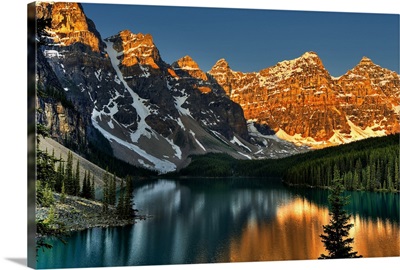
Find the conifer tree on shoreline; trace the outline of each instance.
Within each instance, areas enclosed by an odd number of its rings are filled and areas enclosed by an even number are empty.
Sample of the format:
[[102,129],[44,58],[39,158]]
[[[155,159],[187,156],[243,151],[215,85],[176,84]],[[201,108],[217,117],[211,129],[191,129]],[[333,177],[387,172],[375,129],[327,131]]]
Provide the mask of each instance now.
[[78,158],[76,165],[75,175],[73,181],[73,195],[78,196],[80,192],[80,162]]
[[[93,200],[97,199],[95,197],[95,185],[94,178],[94,174],[92,175],[91,186],[90,192],[91,196],[91,199]],[[90,178],[90,173],[89,171],[89,177],[87,178]]]
[[107,168],[103,175],[103,210],[104,212],[108,211],[109,199],[109,189],[110,183],[109,177],[108,168]]
[[354,238],[349,238],[349,230],[355,225],[349,222],[350,216],[343,207],[348,203],[349,197],[343,196],[344,187],[342,183],[342,179],[340,178],[339,169],[335,165],[334,170],[333,185],[328,198],[330,206],[329,216],[330,214],[330,223],[326,225],[323,225],[324,234],[319,235],[321,238],[326,250],[328,251],[328,255],[322,254],[320,255],[319,259],[349,258],[359,258],[363,256],[357,254],[358,252],[351,250],[353,249],[351,245],[354,241]]

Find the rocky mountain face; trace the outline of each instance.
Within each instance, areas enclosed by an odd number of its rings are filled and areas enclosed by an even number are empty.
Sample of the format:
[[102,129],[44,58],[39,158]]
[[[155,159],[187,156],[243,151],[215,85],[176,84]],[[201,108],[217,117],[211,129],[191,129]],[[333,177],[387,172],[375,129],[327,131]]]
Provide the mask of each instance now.
[[148,168],[161,172],[173,171],[187,164],[192,154],[202,154],[210,152],[226,152],[237,158],[279,157],[306,150],[280,140],[273,135],[265,136],[259,133],[253,124],[247,124],[241,107],[227,96],[224,90],[216,81],[200,70],[196,62],[187,55],[171,65],[163,61],[151,35],[132,32],[125,30],[103,40],[97,31],[93,22],[86,17],[80,4],[72,3],[37,3],[37,20],[51,19],[51,24],[46,27],[44,36],[38,37],[46,41],[38,49],[36,81],[38,92],[37,105],[39,109],[37,120],[49,128],[52,136],[62,143],[67,140],[75,144],[84,152],[87,145],[91,144],[110,151],[112,155],[131,164]]
[[337,96],[341,104],[345,104],[344,109],[349,121],[362,130],[366,131],[370,130],[378,134],[385,134],[399,132],[400,94],[400,78],[397,73],[383,68],[373,63],[370,59],[363,57],[359,64],[338,79],[337,82],[340,86],[341,90]]
[[398,117],[400,110],[399,75],[376,65],[369,59],[363,58],[359,65],[339,78],[332,78],[315,53],[309,52],[296,59],[282,62],[258,72],[246,73],[231,70],[226,60],[220,59],[208,73],[201,70],[196,62],[189,56],[185,56],[171,64],[164,62],[151,34],[133,33],[127,29],[105,39],[101,37],[92,21],[86,17],[81,5],[76,3],[48,3],[38,2],[36,8],[38,21],[51,20],[38,39],[45,41],[38,47],[36,80],[37,86],[37,120],[48,127],[53,138],[64,144],[75,145],[83,154],[94,146],[126,162],[161,172],[175,171],[189,163],[190,155],[214,152],[224,152],[241,159],[277,158],[308,150],[307,146],[321,147],[399,131]]
[[240,104],[244,111],[246,119],[264,127],[267,132],[274,131],[279,138],[301,145],[308,145],[316,148],[348,142],[373,136],[380,136],[400,131],[399,125],[400,85],[398,73],[380,67],[367,58],[363,58],[357,66],[339,78],[333,78],[325,68],[321,60],[315,52],[308,52],[296,59],[282,62],[258,72],[244,73],[232,70],[224,59],[219,60],[209,72],[212,76],[221,86],[232,100]]
[[60,142],[67,143],[72,143],[75,147],[86,148],[90,140],[94,145],[100,140],[99,133],[92,125],[91,116],[95,103],[108,101],[111,95],[109,91],[96,91],[100,88],[111,89],[122,92],[123,88],[110,79],[99,82],[98,78],[101,67],[110,71],[109,78],[113,77],[113,72],[111,64],[104,51],[105,45],[95,28],[94,23],[85,17],[80,4],[74,3],[49,3],[41,2],[36,5],[36,15],[38,20],[50,20],[50,24],[45,28],[46,35],[38,38],[44,40],[44,44],[38,48],[37,59],[37,72],[36,76],[38,97],[37,104],[40,109],[37,115],[38,121],[49,128],[52,136]]
[[[207,75],[201,70],[196,62],[189,56],[185,56],[183,57],[172,64],[173,69],[177,72],[183,77],[191,77],[204,81],[208,81]],[[211,92],[211,88],[207,90],[203,90],[203,92]]]
[[85,45],[93,51],[99,52],[103,47],[101,40],[100,35],[95,28],[94,23],[85,16],[80,4],[76,3],[60,3],[42,2],[36,6],[36,10],[37,18],[41,19],[44,18],[51,18],[51,27],[47,30],[53,40],[54,44],[58,44],[60,46],[68,46],[77,43],[81,43]]

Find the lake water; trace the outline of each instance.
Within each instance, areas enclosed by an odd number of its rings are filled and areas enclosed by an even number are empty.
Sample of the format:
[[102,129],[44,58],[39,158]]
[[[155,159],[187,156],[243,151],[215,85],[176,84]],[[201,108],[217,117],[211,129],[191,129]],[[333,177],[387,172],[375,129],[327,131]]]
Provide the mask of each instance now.
[[[120,266],[225,262],[314,259],[325,251],[319,236],[322,232],[322,225],[329,223],[326,190],[284,187],[278,179],[190,179],[181,181],[159,180],[137,187],[134,192],[135,206],[141,215],[153,215],[147,220],[138,221],[135,225],[119,228],[102,229],[98,228],[73,233],[66,246],[58,241],[51,241],[54,247],[39,254],[37,268],[47,268]],[[351,222],[355,225],[349,235],[355,238],[354,249],[365,257],[377,257],[400,256],[399,194],[360,192],[347,192],[352,197],[347,209],[352,216]]]

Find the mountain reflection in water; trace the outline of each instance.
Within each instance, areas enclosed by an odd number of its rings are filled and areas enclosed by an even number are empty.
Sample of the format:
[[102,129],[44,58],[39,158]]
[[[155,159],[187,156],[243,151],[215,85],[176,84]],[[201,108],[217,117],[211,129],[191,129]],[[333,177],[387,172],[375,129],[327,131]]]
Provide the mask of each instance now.
[[[181,181],[160,180],[137,187],[134,193],[136,206],[143,215],[152,215],[153,217],[123,228],[94,229],[74,233],[66,246],[54,240],[54,248],[39,255],[38,268],[87,267],[137,265],[227,262],[315,259],[325,251],[319,237],[322,232],[322,225],[329,223],[327,203],[328,191],[313,189],[294,189],[283,186],[278,179],[194,179]],[[349,235],[355,238],[354,249],[365,257],[400,256],[399,215],[399,194],[382,194],[359,192],[351,192],[352,202],[347,209],[352,215],[352,221],[355,225]]]

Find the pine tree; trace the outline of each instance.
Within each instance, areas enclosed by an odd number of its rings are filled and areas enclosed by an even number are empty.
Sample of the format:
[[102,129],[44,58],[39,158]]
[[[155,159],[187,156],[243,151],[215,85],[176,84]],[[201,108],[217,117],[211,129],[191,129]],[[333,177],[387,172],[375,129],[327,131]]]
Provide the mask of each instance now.
[[54,199],[53,193],[50,187],[46,184],[43,191],[43,198],[41,202],[42,206],[45,207],[49,207],[53,205],[55,200]]
[[382,173],[381,169],[382,169],[380,162],[380,160],[377,160],[376,172],[376,176],[375,189],[379,189],[381,188],[382,178]]
[[369,191],[370,189],[371,191],[371,167],[368,165],[366,169],[366,184],[365,189]]
[[367,184],[367,168],[363,168],[362,171],[362,179],[360,183],[360,187],[361,189],[365,189]]
[[372,164],[370,170],[371,177],[370,178],[370,185],[368,190],[372,191],[376,188],[376,184],[375,186],[377,180],[376,177],[376,167],[375,162],[372,162]]
[[64,182],[62,183],[61,194],[60,199],[61,203],[64,203],[66,198],[65,187]]
[[[37,138],[36,161],[36,202],[44,207],[48,207],[54,203],[53,191],[54,189],[57,173],[55,169],[55,164],[58,160],[54,158],[54,156],[48,154],[47,149],[44,151],[40,150],[39,145],[41,139]],[[41,132],[45,133],[46,129],[43,127]],[[40,128],[38,128],[38,136]]]
[[80,191],[80,163],[78,158],[76,165],[76,169],[74,178],[73,187],[74,185],[73,190],[74,194],[72,195],[78,196]]
[[[357,174],[357,186],[360,180],[361,182],[362,180],[362,163],[360,158],[358,158],[355,164],[355,174]],[[353,185],[354,187],[354,184]]]
[[131,177],[128,176],[126,179],[126,184],[124,200],[124,217],[127,218],[133,215],[133,204],[134,206],[132,194],[133,192],[133,188],[132,181]]
[[340,172],[338,167],[336,163],[334,166],[333,173],[333,184],[336,184],[335,181],[341,181]]
[[73,165],[72,154],[69,150],[67,157],[66,169],[65,174],[65,190],[68,195],[73,195],[74,191],[73,178]]
[[90,195],[88,190],[90,190],[90,187],[88,186],[87,173],[87,169],[84,173],[84,178],[82,184],[82,186],[81,197],[86,198],[88,199]]
[[393,182],[392,177],[390,170],[388,170],[387,173],[387,179],[386,177],[387,185],[387,189],[391,192],[395,191],[394,190]]
[[110,190],[110,197],[109,201],[110,205],[115,206],[116,202],[116,176],[114,173],[112,180],[111,179]]
[[399,167],[399,162],[398,158],[396,158],[394,164],[394,181],[393,179],[394,185],[394,189],[399,190],[400,190],[400,180],[399,176],[400,172]]
[[328,251],[328,255],[322,254],[320,255],[319,259],[348,258],[358,258],[362,256],[353,251],[351,245],[354,241],[354,238],[348,238],[349,230],[355,225],[349,222],[350,216],[343,207],[348,203],[349,197],[345,197],[342,195],[344,188],[341,182],[343,181],[338,177],[339,173],[337,168],[335,165],[334,173],[333,186],[330,191],[330,194],[328,198],[330,206],[329,214],[331,218],[329,224],[323,226],[324,234],[319,235],[321,238],[326,250]]
[[108,168],[105,173],[103,175],[103,211],[107,211],[110,200],[109,191],[110,193],[110,181],[109,177]]
[[81,196],[87,199],[94,199],[94,195],[93,197],[94,191],[92,193],[92,190],[91,175],[90,171],[85,170],[84,178],[82,188]]
[[359,174],[357,170],[354,174],[353,178],[352,189],[357,190],[359,185]]
[[92,180],[90,190],[90,195],[92,196],[90,196],[92,200],[95,200],[95,188],[94,175],[92,175]]
[[332,178],[332,174],[331,165],[328,165],[326,170],[327,180],[327,186],[328,188],[331,184],[332,179],[330,178]]
[[91,196],[91,192],[90,171],[87,171],[86,178],[86,192],[85,192],[87,200],[88,199],[92,199]]
[[121,178],[120,189],[119,197],[117,207],[117,213],[118,217],[122,219],[125,218],[125,204],[124,206],[125,192],[127,191],[125,191],[123,183],[124,182]]
[[64,173],[63,162],[60,153],[60,157],[59,160],[60,160],[58,164],[56,177],[55,186],[55,191],[57,192],[61,192],[63,182],[64,178]]
[[57,173],[54,167],[55,161],[56,161],[52,156],[48,154],[47,150],[45,151],[40,150],[38,146],[37,148],[36,153],[36,175],[37,181],[42,181],[43,187],[47,185],[51,190],[54,190],[54,187]]

